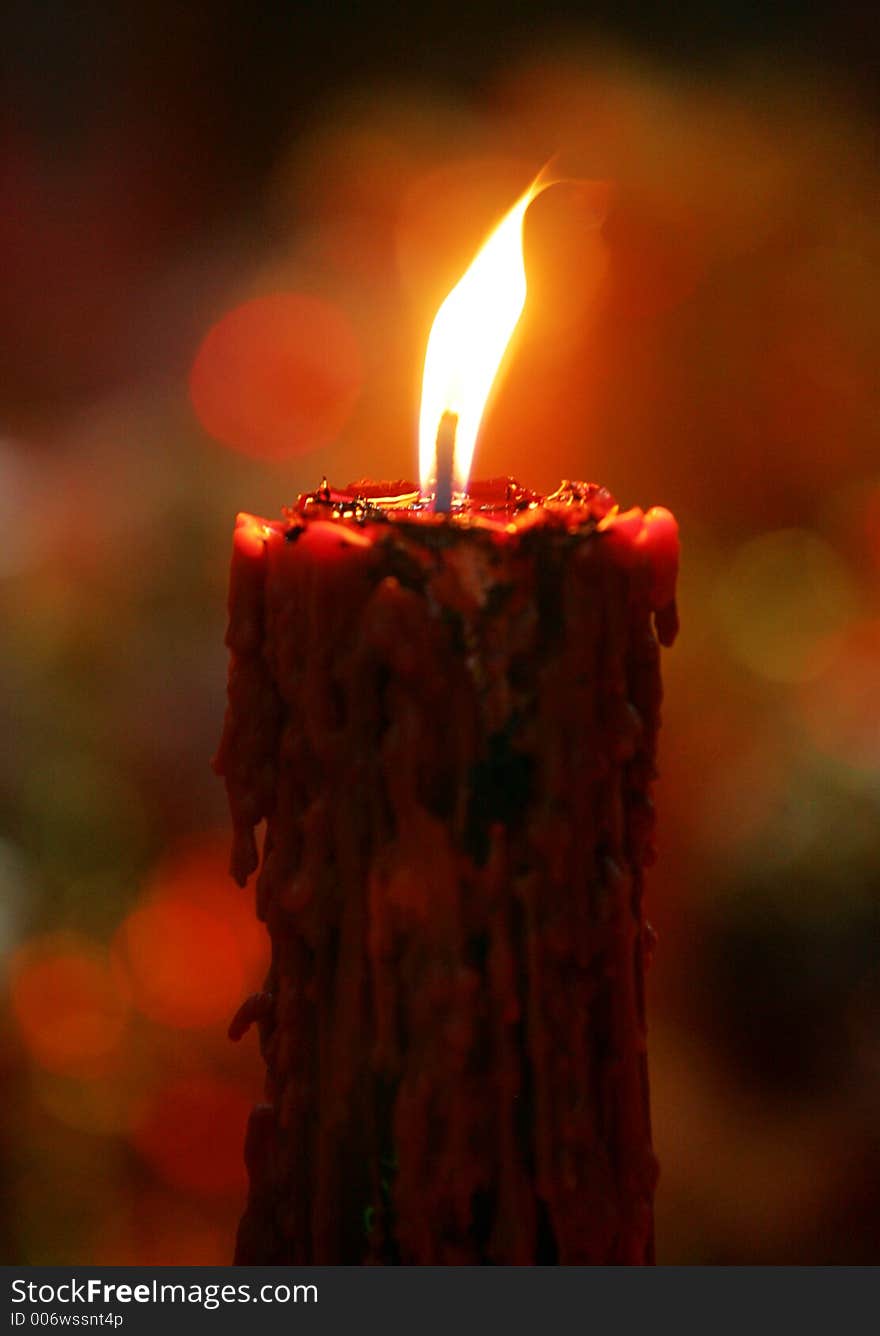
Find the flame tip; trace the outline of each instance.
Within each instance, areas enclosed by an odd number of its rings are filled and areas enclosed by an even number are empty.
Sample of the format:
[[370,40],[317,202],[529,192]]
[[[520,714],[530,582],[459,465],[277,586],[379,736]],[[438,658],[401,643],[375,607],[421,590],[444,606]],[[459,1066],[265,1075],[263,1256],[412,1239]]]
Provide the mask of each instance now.
[[440,496],[441,469],[439,436],[445,419],[455,418],[450,479],[442,478],[442,501],[455,490],[466,492],[475,443],[488,398],[525,303],[527,287],[522,244],[522,222],[528,206],[552,181],[541,180],[548,163],[494,228],[461,278],[439,307],[429,335],[424,366],[419,433],[421,485],[427,493],[436,480],[436,492]]

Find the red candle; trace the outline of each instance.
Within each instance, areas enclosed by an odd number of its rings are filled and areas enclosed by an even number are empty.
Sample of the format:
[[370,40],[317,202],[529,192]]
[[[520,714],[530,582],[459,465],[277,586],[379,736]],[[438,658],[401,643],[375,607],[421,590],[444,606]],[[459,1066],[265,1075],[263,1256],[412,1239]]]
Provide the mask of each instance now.
[[[609,493],[593,485],[564,483],[553,496],[540,499],[507,479],[462,489],[468,467],[452,453],[451,478],[437,477],[433,494],[456,501],[442,514],[411,484],[363,484],[305,495],[281,522],[238,516],[231,574],[229,708],[216,768],[226,779],[234,825],[232,872],[242,885],[258,867],[257,910],[271,935],[272,963],[264,994],[247,1002],[232,1027],[236,1037],[258,1019],[267,1071],[266,1101],[252,1115],[245,1146],[251,1185],[236,1256],[245,1263],[646,1263],[653,1260],[652,1202],[656,1171],[650,1136],[643,973],[651,937],[642,912],[642,874],[652,857],[652,794],[661,691],[658,644],[674,639],[678,530],[667,510],[620,512]],[[468,397],[434,396],[465,436],[476,436]],[[423,452],[423,477],[444,473],[442,462]],[[260,858],[254,830],[267,824]]]

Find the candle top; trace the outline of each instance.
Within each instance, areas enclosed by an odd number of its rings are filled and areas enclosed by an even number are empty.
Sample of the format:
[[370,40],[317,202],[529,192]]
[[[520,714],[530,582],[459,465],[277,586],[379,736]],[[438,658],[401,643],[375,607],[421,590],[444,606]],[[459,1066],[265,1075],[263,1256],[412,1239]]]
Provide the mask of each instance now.
[[678,628],[675,594],[679,555],[678,525],[671,513],[663,507],[621,509],[610,492],[597,484],[565,480],[554,493],[543,497],[508,476],[471,483],[468,495],[459,498],[448,513],[436,513],[415,484],[407,480],[383,481],[360,480],[338,490],[325,482],[313,492],[301,494],[280,520],[266,520],[240,514],[236,534],[237,545],[259,548],[268,541],[295,543],[307,533],[328,535],[320,547],[363,547],[395,538],[427,548],[439,548],[468,541],[502,547],[556,539],[597,537],[621,567],[642,570],[644,587],[655,616],[658,637],[665,646],[673,642]]
[[619,507],[610,492],[596,484],[564,480],[553,494],[543,497],[510,476],[471,481],[467,494],[458,494],[449,507],[438,511],[430,497],[423,494],[417,484],[407,480],[384,481],[360,480],[338,489],[324,482],[320,488],[300,495],[295,505],[284,510],[290,524],[295,524],[305,518],[329,519],[362,525],[373,523],[413,523],[440,528],[484,528],[521,531],[535,523],[538,516],[545,523],[555,520],[569,528],[597,525]]

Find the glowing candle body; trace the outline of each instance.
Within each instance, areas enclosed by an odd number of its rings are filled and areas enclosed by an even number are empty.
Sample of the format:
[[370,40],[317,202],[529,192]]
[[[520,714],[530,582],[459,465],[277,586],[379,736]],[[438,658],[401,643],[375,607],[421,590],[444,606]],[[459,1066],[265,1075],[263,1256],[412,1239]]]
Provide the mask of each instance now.
[[649,931],[642,915],[642,869],[652,859],[652,788],[661,693],[658,640],[670,644],[676,629],[677,530],[668,511],[618,513],[607,492],[574,484],[538,505],[512,490],[481,507],[477,485],[469,512],[452,518],[404,510],[341,516],[345,503],[308,498],[282,523],[240,516],[235,533],[228,642],[232,656],[226,725],[216,765],[227,784],[234,824],[233,873],[242,885],[259,865],[253,829],[266,819],[256,904],[273,944],[265,995],[246,1004],[234,1033],[258,1017],[267,1069],[266,1101],[252,1115],[246,1150],[251,1186],[236,1253],[242,1263],[647,1263],[653,1260],[652,1202],[656,1171],[650,1135],[643,977]]

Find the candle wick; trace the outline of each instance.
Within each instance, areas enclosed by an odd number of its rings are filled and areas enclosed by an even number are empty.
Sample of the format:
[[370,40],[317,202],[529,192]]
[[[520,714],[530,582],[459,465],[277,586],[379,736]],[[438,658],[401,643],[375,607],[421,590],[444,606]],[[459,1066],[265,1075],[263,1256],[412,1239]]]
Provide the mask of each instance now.
[[447,411],[441,417],[436,439],[436,478],[433,510],[437,513],[450,512],[452,504],[453,470],[456,432],[458,423],[458,415]]

